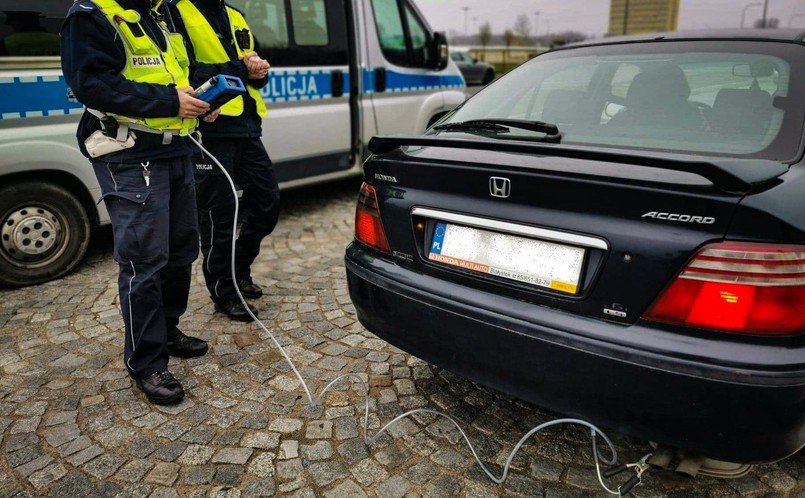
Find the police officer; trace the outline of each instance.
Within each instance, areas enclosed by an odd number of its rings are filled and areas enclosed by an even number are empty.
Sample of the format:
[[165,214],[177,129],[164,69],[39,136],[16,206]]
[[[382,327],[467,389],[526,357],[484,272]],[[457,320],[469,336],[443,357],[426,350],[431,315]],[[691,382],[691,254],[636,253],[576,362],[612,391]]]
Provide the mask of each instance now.
[[[241,189],[241,225],[235,249],[235,282],[231,276],[234,200],[230,184],[209,158],[202,155],[195,158],[198,209],[204,277],[216,310],[235,320],[247,321],[251,319],[236,292],[236,284],[244,297],[254,299],[263,295],[263,289],[252,281],[251,266],[259,253],[261,241],[274,230],[279,217],[279,190],[271,162],[261,140],[263,118],[267,111],[258,90],[267,83],[269,64],[254,52],[254,39],[241,12],[228,5],[222,0],[171,0],[171,11],[178,30],[185,34],[191,61],[191,82],[196,86],[221,73],[242,78],[248,90],[246,95],[234,99],[222,106],[220,116],[214,123],[202,123],[200,127],[206,149],[219,160]],[[249,308],[256,316],[257,310],[249,304]]]
[[168,356],[191,357],[206,354],[207,342],[183,334],[177,327],[180,316],[186,311],[191,275],[191,264],[198,255],[198,237],[192,162],[186,136],[198,123],[197,117],[209,109],[209,105],[193,97],[188,78],[188,61],[180,35],[168,33],[151,0],[88,0],[75,3],[69,11],[61,32],[63,73],[76,98],[87,107],[77,130],[78,146],[91,161],[113,226],[115,259],[119,265],[118,283],[121,309],[125,327],[124,361],[129,373],[151,403],[172,404],[184,396],[182,386],[167,370]]

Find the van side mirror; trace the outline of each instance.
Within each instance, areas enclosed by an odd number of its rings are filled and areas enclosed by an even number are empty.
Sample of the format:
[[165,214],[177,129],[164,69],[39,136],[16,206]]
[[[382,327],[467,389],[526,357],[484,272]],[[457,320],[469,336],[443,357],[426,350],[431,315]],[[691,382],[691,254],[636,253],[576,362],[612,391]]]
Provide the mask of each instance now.
[[431,41],[430,54],[431,68],[440,71],[446,68],[448,64],[449,56],[448,45],[446,35],[442,32],[435,32]]

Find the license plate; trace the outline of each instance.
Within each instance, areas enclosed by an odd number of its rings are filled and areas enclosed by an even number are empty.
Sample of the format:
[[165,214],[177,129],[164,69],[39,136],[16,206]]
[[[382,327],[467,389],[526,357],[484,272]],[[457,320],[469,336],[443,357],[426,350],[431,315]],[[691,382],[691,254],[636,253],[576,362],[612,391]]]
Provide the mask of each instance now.
[[551,242],[495,232],[437,221],[428,253],[428,258],[433,261],[473,271],[492,275],[572,294],[577,294],[585,253],[584,249]]

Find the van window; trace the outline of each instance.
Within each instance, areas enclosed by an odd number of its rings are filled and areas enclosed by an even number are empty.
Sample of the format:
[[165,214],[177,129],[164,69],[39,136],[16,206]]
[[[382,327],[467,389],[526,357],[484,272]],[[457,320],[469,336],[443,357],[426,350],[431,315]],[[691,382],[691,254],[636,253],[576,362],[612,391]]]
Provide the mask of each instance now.
[[348,61],[348,44],[345,0],[230,0],[230,4],[243,12],[257,43],[256,51],[274,67],[293,67],[346,65]]
[[404,6],[407,24],[409,32],[409,41],[411,57],[411,65],[418,67],[426,67],[428,64],[428,32],[416,14],[412,9],[410,5],[406,4]]
[[0,57],[7,56],[19,57],[42,56],[59,56],[59,33],[64,17],[72,2],[68,0],[53,1],[31,0],[25,2],[7,1],[0,1]]
[[326,17],[324,0],[308,0],[306,1],[297,1],[292,3],[292,11],[294,38],[297,45],[304,46],[323,46],[327,45],[328,37],[326,26]]
[[289,41],[285,5],[285,0],[251,0],[244,2],[240,2],[245,4],[243,10],[245,18],[252,32],[258,47],[267,48],[283,48],[288,47]]
[[401,66],[414,67],[426,67],[428,63],[428,45],[429,37],[428,32],[423,23],[409,4],[401,0],[372,0],[376,26],[381,47],[384,57],[390,62]]

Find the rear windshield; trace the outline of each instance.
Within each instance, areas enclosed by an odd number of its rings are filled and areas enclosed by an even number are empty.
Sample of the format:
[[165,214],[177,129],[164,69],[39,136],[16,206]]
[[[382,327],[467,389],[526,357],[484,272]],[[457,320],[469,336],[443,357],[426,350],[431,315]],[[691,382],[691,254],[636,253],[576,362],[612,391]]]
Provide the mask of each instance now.
[[[542,121],[557,124],[563,135],[562,142],[633,149],[648,149],[708,155],[761,158],[789,162],[797,158],[803,136],[803,122],[805,115],[805,47],[791,43],[734,41],[669,42],[636,43],[564,50],[546,54],[518,68],[474,97],[448,119],[452,122],[489,118],[510,118]],[[535,132],[513,129],[500,138],[527,138]]]

